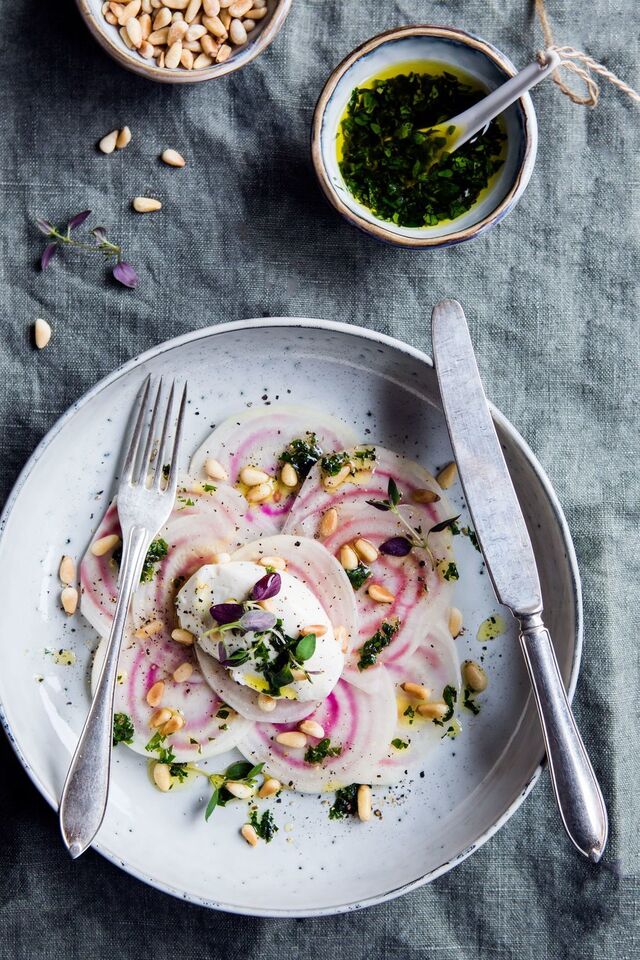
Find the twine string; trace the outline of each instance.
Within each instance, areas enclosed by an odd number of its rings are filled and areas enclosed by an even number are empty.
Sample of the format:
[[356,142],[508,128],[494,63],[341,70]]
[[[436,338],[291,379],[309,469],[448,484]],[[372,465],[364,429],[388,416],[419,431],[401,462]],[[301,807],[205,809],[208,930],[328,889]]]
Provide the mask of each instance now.
[[[595,107],[599,101],[600,87],[592,74],[596,74],[609,82],[635,102],[640,104],[640,94],[600,63],[585,53],[570,46],[559,46],[555,44],[549,19],[544,0],[534,0],[536,13],[541,25],[545,47],[558,53],[561,58],[560,67],[550,75],[561,91],[575,104]],[[565,81],[560,73],[562,68],[580,79],[584,85],[584,92],[574,89]],[[539,63],[544,66],[547,61],[544,51],[538,51],[537,58]]]

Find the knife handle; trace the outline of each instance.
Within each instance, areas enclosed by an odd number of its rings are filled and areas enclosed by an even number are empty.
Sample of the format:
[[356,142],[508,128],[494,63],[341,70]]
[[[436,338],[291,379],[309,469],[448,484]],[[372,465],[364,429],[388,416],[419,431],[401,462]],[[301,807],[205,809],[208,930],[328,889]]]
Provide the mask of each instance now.
[[556,799],[565,829],[577,849],[594,862],[599,862],[606,844],[608,831],[607,812],[601,791],[574,719],[559,670],[550,635],[539,616],[533,616],[523,623],[520,640],[532,685],[542,727],[551,778]]

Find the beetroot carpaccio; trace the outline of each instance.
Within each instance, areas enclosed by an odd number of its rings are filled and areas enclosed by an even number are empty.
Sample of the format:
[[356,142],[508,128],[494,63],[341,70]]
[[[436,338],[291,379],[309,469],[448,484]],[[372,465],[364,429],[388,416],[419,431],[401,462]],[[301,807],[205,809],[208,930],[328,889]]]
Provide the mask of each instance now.
[[[443,489],[423,466],[376,444],[359,444],[352,428],[321,412],[275,404],[251,409],[220,424],[193,456],[188,477],[180,484],[173,513],[150,547],[133,601],[121,657],[114,709],[114,743],[124,742],[149,759],[155,785],[166,792],[185,780],[207,777],[212,791],[205,816],[234,799],[250,801],[276,796],[281,790],[338,793],[329,815],[336,820],[352,813],[369,820],[379,792],[428,767],[428,754],[444,737],[456,735],[461,669],[450,624],[461,624],[452,596],[458,573],[453,548],[457,519]],[[94,661],[93,685],[100,671],[117,591],[120,533],[116,501],[110,505],[81,564],[81,610],[102,639]],[[268,809],[262,816],[251,806],[251,839],[271,839],[276,829]],[[224,765],[211,759],[235,748],[243,756]],[[473,706],[473,691],[464,689],[465,704]]]

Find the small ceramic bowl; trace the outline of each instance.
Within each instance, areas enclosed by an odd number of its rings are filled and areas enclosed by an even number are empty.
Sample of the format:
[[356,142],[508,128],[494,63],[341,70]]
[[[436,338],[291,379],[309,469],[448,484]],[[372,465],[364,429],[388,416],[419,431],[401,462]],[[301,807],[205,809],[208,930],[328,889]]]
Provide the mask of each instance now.
[[336,141],[341,120],[353,89],[385,70],[406,62],[428,61],[455,68],[469,75],[490,91],[516,73],[516,68],[506,56],[489,43],[459,29],[427,25],[414,25],[388,31],[369,40],[352,52],[331,74],[317,103],[312,124],[312,159],[321,186],[328,200],[349,222],[377,238],[400,246],[416,248],[449,246],[478,236],[494,226],[510,212],[523,194],[533,169],[537,147],[537,124],[531,97],[527,94],[505,111],[502,116],[507,137],[506,157],[502,167],[489,188],[469,211],[454,221],[446,221],[433,227],[404,227],[379,219],[349,193],[339,168]]
[[[188,70],[181,67],[171,69],[158,67],[153,60],[146,60],[137,51],[129,49],[120,35],[120,28],[108,23],[102,14],[103,0],[76,0],[77,5],[90,31],[102,47],[123,67],[155,81],[167,83],[195,83],[213,79],[230,73],[241,68],[250,62],[269,46],[281,28],[289,12],[293,0],[268,0],[268,15],[258,21],[245,44],[234,49],[228,60],[195,70]],[[152,16],[158,12],[154,9]]]

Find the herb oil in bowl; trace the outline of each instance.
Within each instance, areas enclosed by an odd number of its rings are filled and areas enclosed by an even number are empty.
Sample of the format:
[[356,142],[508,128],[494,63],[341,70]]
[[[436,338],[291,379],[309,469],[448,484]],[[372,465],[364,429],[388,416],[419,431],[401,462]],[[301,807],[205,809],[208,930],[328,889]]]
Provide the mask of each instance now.
[[336,144],[339,168],[350,194],[377,218],[403,227],[426,228],[453,221],[468,212],[487,194],[504,161],[506,150],[506,135],[499,121],[493,121],[483,132],[450,155],[446,148],[456,130],[446,122],[485,97],[488,91],[472,77],[448,65],[426,61],[414,61],[394,65],[354,88],[340,122]]

